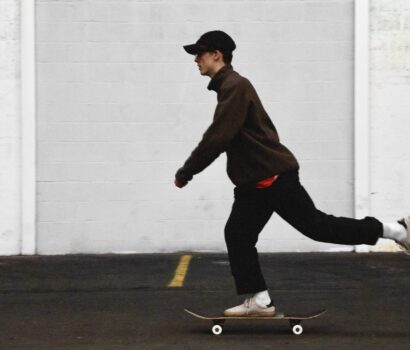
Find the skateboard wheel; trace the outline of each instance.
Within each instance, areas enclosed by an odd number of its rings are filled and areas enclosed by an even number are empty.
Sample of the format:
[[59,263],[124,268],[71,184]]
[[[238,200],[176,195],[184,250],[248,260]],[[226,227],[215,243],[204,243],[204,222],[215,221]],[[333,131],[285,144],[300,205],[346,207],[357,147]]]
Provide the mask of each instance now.
[[223,329],[221,325],[214,325],[212,328],[212,333],[215,335],[220,335],[222,333]]
[[296,335],[298,335],[302,334],[303,331],[303,327],[299,324],[294,325],[292,327],[292,332]]

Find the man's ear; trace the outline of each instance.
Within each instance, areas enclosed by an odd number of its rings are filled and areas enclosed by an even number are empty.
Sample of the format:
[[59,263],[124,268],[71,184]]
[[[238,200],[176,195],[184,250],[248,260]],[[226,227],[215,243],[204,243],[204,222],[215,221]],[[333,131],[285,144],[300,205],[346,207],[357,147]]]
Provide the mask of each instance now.
[[213,50],[214,57],[213,55],[214,59],[214,60],[218,60],[219,57],[222,61],[223,59],[223,55],[221,51],[219,50],[215,50],[214,52]]

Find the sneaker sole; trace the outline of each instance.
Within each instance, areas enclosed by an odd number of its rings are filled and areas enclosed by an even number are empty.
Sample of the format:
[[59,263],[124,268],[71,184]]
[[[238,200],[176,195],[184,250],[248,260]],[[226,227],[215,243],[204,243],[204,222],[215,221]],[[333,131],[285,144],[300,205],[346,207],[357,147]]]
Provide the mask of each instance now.
[[396,242],[401,249],[401,251],[407,255],[410,255],[410,248],[405,245],[405,244],[398,242]]
[[227,317],[270,317],[275,316],[276,313],[274,312],[264,312],[262,313],[257,313],[239,314],[233,314],[229,313],[229,314],[224,313],[224,316]]
[[402,250],[405,254],[410,255],[410,242],[406,242],[409,241],[410,241],[410,217],[406,217],[405,216],[404,221],[407,226],[406,230],[407,236],[407,241],[403,243],[400,242],[398,243]]

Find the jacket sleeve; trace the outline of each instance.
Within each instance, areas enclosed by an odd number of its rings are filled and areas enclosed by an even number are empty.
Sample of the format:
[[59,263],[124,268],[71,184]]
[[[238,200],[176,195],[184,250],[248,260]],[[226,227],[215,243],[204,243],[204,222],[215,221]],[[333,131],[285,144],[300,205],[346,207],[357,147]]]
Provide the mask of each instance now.
[[181,168],[177,172],[175,176],[184,180],[190,181],[194,175],[200,172],[213,162],[222,152],[226,151],[229,144],[239,131],[246,119],[249,105],[249,98],[246,89],[246,82],[241,82],[231,86],[223,87],[219,94],[219,100],[215,110],[212,124],[208,128],[203,135],[202,139]]

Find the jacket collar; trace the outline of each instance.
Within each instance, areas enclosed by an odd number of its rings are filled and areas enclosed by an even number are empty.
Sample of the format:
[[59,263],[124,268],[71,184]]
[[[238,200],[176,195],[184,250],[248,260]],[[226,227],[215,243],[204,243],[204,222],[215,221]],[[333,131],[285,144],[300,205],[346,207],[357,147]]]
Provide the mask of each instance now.
[[218,70],[212,78],[207,87],[208,90],[213,90],[217,92],[218,92],[222,82],[227,75],[234,70],[232,65],[228,63]]

